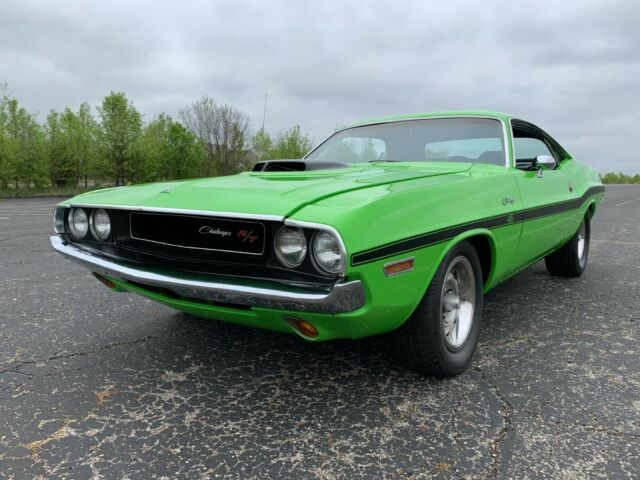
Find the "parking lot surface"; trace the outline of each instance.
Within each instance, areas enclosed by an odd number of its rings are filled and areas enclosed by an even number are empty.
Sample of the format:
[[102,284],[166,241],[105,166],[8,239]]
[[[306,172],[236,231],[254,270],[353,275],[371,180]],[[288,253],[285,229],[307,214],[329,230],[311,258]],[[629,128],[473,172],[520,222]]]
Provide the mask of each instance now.
[[136,296],[111,292],[92,278],[88,271],[54,253],[49,245],[53,199],[0,200],[0,476],[6,478],[322,478],[640,478],[640,186],[608,186],[604,203],[592,225],[592,240],[588,270],[579,280],[550,277],[539,262],[487,294],[480,342],[470,370],[448,381],[424,378],[398,366],[387,352],[384,338],[311,344],[296,337],[186,316]]

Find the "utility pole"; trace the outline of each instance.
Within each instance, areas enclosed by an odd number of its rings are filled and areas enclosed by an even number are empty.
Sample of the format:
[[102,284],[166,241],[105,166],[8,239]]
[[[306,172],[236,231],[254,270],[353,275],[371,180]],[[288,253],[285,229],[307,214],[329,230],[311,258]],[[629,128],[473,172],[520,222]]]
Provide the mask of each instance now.
[[267,99],[268,93],[265,93],[264,106],[263,115],[262,126],[262,130],[264,133],[265,123],[266,114],[267,106]]

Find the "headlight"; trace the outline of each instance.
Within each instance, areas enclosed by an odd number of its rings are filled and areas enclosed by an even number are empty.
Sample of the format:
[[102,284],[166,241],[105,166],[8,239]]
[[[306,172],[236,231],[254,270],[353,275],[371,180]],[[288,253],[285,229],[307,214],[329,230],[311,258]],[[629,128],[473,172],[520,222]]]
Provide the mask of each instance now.
[[84,210],[80,208],[73,208],[70,213],[69,218],[69,225],[72,237],[79,240],[85,237],[89,229],[89,223],[88,218]]
[[306,238],[303,231],[296,227],[283,226],[279,231],[276,238],[276,253],[281,263],[286,266],[291,268],[299,266],[303,261],[307,252],[307,245]]
[[321,231],[314,236],[313,243],[313,257],[317,265],[323,270],[332,274],[337,274],[342,272],[344,267],[344,258],[339,241],[336,236],[328,232]]
[[108,213],[103,209],[97,209],[92,212],[91,217],[91,230],[94,237],[98,240],[102,241],[106,240],[109,236],[111,230],[110,219]]
[[57,207],[54,209],[53,220],[54,232],[60,234],[65,233],[65,213],[67,212],[67,208],[63,207]]

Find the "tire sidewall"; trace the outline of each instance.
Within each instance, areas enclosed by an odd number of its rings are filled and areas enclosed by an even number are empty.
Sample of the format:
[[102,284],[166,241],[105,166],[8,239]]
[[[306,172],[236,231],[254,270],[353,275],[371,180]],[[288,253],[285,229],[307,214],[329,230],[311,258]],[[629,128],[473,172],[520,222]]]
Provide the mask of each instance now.
[[[470,242],[463,241],[451,249],[444,258],[436,276],[433,280],[429,288],[434,288],[438,292],[442,291],[446,273],[451,262],[457,257],[461,255],[468,259],[472,267],[475,280],[475,302],[473,319],[471,328],[466,340],[462,345],[456,348],[450,347],[446,341],[441,318],[441,308],[440,301],[433,302],[426,306],[428,319],[438,323],[437,329],[438,333],[437,346],[439,350],[439,356],[447,370],[454,372],[461,372],[467,367],[475,350],[479,336],[483,305],[483,286],[481,266],[477,252]],[[440,298],[440,293],[436,296],[430,298]]]
[[575,236],[575,245],[577,261],[578,268],[580,272],[583,272],[586,268],[588,261],[590,242],[590,219],[588,214],[584,216],[583,221],[585,225],[585,242],[583,254],[581,258],[578,255],[579,229]]

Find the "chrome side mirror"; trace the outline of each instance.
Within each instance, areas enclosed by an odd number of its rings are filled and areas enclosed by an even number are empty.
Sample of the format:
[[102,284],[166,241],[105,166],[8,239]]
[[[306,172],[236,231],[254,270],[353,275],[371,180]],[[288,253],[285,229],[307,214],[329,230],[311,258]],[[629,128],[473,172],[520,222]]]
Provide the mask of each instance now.
[[550,170],[556,167],[557,163],[553,157],[549,155],[537,155],[534,161],[534,168],[537,170],[536,175],[537,178],[543,178],[543,167]]
[[552,156],[548,155],[538,155],[535,159],[535,167],[537,168],[544,167],[548,169],[552,169],[556,167],[557,164],[555,160]]

